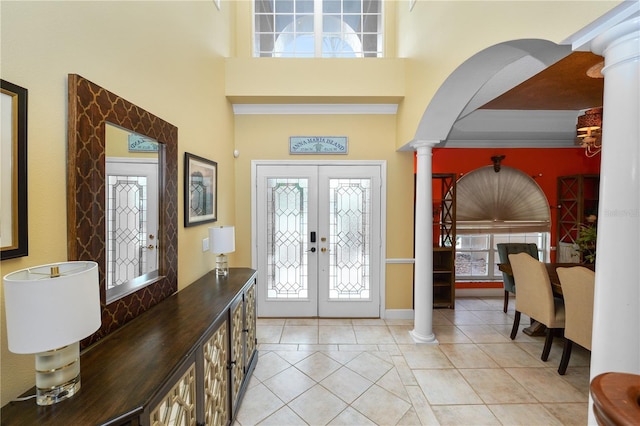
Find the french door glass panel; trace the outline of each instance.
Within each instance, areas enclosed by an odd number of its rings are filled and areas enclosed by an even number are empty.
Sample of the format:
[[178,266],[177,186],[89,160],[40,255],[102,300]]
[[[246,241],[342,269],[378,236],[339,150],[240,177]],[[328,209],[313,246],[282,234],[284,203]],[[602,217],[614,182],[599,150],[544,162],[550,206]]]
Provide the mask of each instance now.
[[267,179],[267,208],[268,212],[267,229],[267,247],[268,299],[307,299],[309,295],[307,242],[308,228],[308,189],[309,179],[305,178],[292,179],[271,178]]
[[370,221],[371,179],[329,179],[329,291],[328,296],[330,300],[345,299],[370,299],[370,255],[369,251],[370,243]]

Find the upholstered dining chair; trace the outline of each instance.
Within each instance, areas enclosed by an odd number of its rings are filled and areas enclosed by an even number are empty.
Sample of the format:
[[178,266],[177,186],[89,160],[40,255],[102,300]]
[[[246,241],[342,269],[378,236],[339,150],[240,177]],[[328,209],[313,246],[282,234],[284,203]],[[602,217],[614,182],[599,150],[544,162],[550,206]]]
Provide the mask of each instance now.
[[[507,255],[525,252],[529,254],[536,259],[539,259],[538,254],[538,249],[536,243],[498,243],[497,247],[500,263],[504,263],[509,264],[509,259]],[[509,295],[510,293],[515,295],[516,289],[514,278],[512,275],[503,272],[504,300],[504,306],[503,311],[506,313],[508,309]]]
[[518,288],[516,295],[515,317],[510,337],[514,340],[518,330],[522,312],[546,326],[546,337],[541,359],[547,361],[553,340],[554,334],[565,326],[565,312],[563,300],[554,297],[548,272],[545,265],[532,257],[527,253],[509,254],[509,259]]
[[572,344],[575,343],[591,351],[594,296],[595,272],[582,266],[574,267],[560,267],[556,268],[562,289],[565,307],[565,343],[561,360],[558,370],[559,375],[564,375],[568,365],[572,349]]

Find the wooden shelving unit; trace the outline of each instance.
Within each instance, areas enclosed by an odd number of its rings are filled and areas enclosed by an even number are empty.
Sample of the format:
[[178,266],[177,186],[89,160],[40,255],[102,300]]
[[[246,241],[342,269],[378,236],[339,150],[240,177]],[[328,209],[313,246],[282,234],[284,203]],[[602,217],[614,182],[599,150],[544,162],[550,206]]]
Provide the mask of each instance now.
[[432,174],[433,196],[433,234],[434,238],[433,257],[433,308],[448,308],[453,309],[455,305],[455,251],[456,235],[455,231],[456,201],[455,187],[456,183],[456,173]]
[[581,225],[588,225],[586,218],[591,212],[597,214],[599,191],[599,184],[600,176],[589,174],[577,174],[579,175],[560,176],[557,181],[558,183],[557,244],[559,251],[562,245],[570,244],[574,244],[578,236]]

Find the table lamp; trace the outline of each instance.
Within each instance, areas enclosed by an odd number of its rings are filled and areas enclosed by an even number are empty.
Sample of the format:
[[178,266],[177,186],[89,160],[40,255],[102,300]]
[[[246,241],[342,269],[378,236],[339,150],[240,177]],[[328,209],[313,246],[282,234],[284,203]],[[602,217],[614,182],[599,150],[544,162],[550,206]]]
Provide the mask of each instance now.
[[216,255],[216,274],[220,276],[228,276],[229,271],[226,253],[235,252],[235,230],[234,226],[218,226],[209,228],[209,233],[210,251]]
[[95,332],[101,326],[101,314],[97,263],[85,261],[71,261],[34,267],[10,273],[4,277],[4,291],[8,344],[9,351],[19,354],[35,354],[36,384],[36,405],[51,405],[71,397],[80,390],[80,368],[79,341]]

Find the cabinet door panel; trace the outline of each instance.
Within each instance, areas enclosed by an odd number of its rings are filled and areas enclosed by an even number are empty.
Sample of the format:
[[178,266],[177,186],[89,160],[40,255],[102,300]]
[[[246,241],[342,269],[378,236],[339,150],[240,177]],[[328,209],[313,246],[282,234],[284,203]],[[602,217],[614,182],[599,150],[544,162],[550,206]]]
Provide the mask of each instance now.
[[246,290],[245,297],[245,322],[244,326],[246,342],[244,366],[246,374],[253,355],[256,349],[256,285],[255,282]]
[[221,323],[213,334],[203,345],[204,405],[204,410],[205,424],[209,426],[217,426],[226,425],[229,419],[228,398],[228,371],[227,367],[229,358],[228,321],[226,320]]
[[243,346],[244,348],[243,317],[243,310],[242,295],[231,305],[231,363],[230,367],[231,377],[231,391],[232,413],[236,411],[237,404],[244,377]]
[[150,424],[153,426],[196,426],[196,370],[195,363],[192,359],[191,363],[187,365],[185,372],[160,399],[152,410],[150,416]]

